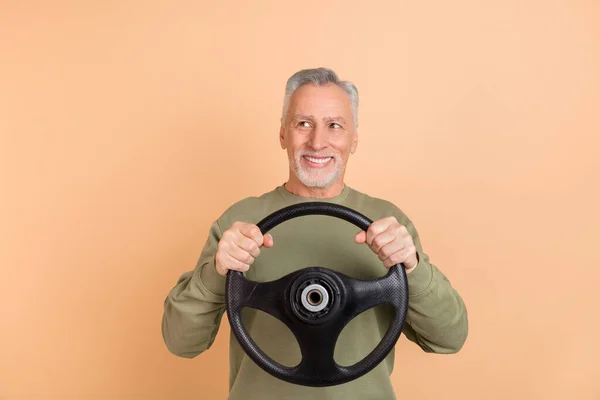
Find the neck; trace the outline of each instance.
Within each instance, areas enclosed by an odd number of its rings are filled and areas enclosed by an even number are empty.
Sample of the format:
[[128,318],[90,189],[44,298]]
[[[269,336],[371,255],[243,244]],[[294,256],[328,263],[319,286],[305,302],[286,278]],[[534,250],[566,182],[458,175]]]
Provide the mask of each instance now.
[[327,187],[321,188],[309,187],[300,182],[295,175],[291,175],[288,180],[284,185],[285,189],[291,193],[298,196],[314,198],[332,198],[337,196],[342,193],[345,185],[342,178]]

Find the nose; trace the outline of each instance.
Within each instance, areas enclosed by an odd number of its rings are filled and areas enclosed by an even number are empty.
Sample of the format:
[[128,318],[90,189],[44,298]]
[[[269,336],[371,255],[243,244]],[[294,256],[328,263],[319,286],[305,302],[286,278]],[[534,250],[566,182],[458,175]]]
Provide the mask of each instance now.
[[318,124],[312,131],[309,140],[309,145],[315,150],[319,150],[327,147],[327,133],[325,128]]

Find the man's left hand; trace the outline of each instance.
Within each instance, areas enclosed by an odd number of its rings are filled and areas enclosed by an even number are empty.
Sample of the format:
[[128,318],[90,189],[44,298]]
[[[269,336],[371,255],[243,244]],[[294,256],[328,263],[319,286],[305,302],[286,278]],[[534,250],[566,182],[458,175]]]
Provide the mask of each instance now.
[[395,217],[388,217],[373,222],[369,227],[367,231],[360,231],[355,238],[356,243],[362,244],[366,242],[371,249],[379,258],[387,269],[396,264],[401,263],[404,265],[407,274],[411,272],[416,268],[418,261],[416,250],[413,240],[406,227],[400,224]]

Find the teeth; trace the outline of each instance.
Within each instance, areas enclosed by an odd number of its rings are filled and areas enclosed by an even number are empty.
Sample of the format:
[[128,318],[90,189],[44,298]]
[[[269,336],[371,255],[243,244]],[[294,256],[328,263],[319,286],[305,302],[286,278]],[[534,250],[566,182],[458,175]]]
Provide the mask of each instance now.
[[331,159],[331,157],[325,158],[315,158],[307,156],[305,156],[307,159],[313,163],[319,164],[323,164],[327,162]]

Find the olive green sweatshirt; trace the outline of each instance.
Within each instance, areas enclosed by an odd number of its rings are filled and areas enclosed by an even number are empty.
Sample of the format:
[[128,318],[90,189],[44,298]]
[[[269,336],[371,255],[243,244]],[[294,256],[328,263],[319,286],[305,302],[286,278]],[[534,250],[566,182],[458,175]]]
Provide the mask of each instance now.
[[[400,223],[406,226],[417,248],[418,266],[408,275],[409,305],[401,339],[406,338],[427,352],[450,354],[458,351],[464,344],[468,331],[467,311],[461,297],[424,251],[415,227],[405,213],[392,203],[360,192],[346,185],[340,195],[328,199],[300,197],[289,192],[282,184],[260,196],[246,198],[230,206],[212,225],[196,266],[193,270],[183,273],[164,301],[162,334],[168,350],[179,357],[193,358],[208,350],[214,341],[225,312],[225,278],[216,272],[214,262],[218,243],[223,233],[236,221],[256,224],[266,216],[288,205],[309,201],[324,201],[343,205],[362,213],[373,221],[394,215]],[[360,229],[349,222],[330,216],[310,215],[295,218],[282,223],[270,230],[275,245],[270,248],[261,247],[261,253],[245,274],[247,279],[263,282],[277,279],[293,271],[312,266],[325,267],[358,279],[373,279],[385,275],[388,270],[366,244],[357,244],[353,239]],[[387,400],[396,398],[390,378],[394,364],[394,350],[374,369],[356,380],[336,386],[316,388],[287,383],[266,373],[248,358],[232,333],[229,345],[229,400],[336,399]],[[335,347],[334,358],[339,365],[347,366],[362,360],[382,339],[392,318],[391,307],[380,305],[357,316],[344,328]],[[295,366],[301,359],[299,346],[290,330],[274,317],[257,309],[243,308],[242,321],[256,344],[270,357],[287,366]],[[195,386],[199,399],[208,399],[202,390],[214,384],[211,380],[201,378]]]

